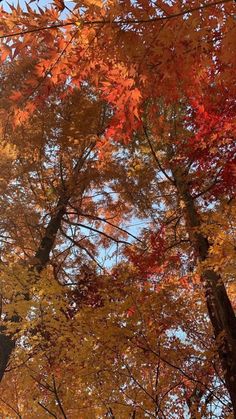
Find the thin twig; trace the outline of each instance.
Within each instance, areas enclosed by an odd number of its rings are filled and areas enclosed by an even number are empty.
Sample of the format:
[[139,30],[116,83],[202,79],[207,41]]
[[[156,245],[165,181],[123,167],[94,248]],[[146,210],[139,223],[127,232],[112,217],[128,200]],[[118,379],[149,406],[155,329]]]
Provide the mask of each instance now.
[[20,418],[18,419],[22,419],[22,417],[18,411],[19,410],[17,410],[11,406],[11,405],[1,398],[0,397],[0,401],[3,403],[10,409],[15,413],[16,413],[16,415]]
[[65,419],[67,419],[67,417],[65,413],[64,409],[62,405],[62,403],[58,394],[57,388],[54,375],[53,376],[53,384],[54,392],[56,399],[56,400],[61,411],[64,418]]
[[43,408],[46,412],[52,416],[57,419],[56,413],[55,415],[53,412],[52,412],[45,406],[40,402],[38,402],[38,405]]
[[68,224],[72,224],[72,225],[87,229],[96,233],[102,235],[110,240],[115,241],[113,242],[129,245],[131,245],[131,243],[124,240],[118,239],[115,238],[102,231],[90,226],[88,226],[84,224],[76,222],[69,221],[64,218],[63,217],[63,221],[67,223]]
[[159,168],[166,178],[174,185],[175,185],[175,181],[167,174],[165,170],[162,166],[157,156],[152,143],[145,127],[143,127],[144,132],[149,145],[150,149],[157,164]]

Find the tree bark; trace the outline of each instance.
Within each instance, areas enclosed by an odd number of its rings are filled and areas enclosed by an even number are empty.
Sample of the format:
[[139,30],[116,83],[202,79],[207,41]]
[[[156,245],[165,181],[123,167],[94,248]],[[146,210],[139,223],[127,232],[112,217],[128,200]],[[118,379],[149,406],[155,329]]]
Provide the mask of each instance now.
[[5,327],[1,325],[0,332],[1,330],[0,337],[0,381],[1,381],[4,375],[6,369],[12,352],[15,346],[15,341],[9,336],[4,333],[5,331]]
[[[33,259],[33,262],[29,263],[29,268],[35,270],[37,274],[41,274],[40,273],[46,266],[49,261],[49,256],[54,244],[56,236],[61,224],[62,218],[64,216],[69,198],[66,196],[59,198],[55,213],[51,218],[45,230],[45,234],[41,241]],[[6,328],[4,324],[0,326],[0,382],[3,377],[10,359],[10,357],[15,347],[15,338],[6,333]],[[16,312],[12,321],[16,322],[21,321],[19,317]],[[29,299],[29,295],[25,295],[25,299]]]
[[[202,279],[205,289],[206,302],[209,316],[213,327],[216,342],[226,384],[231,400],[235,416],[236,418],[236,319],[234,311],[230,301],[224,284],[220,275],[212,269],[205,269],[202,273]],[[181,169],[172,167],[172,172],[177,190],[185,208],[185,219],[192,245],[197,255],[199,261],[205,261],[208,257],[210,246],[208,239],[199,231],[201,226],[201,218],[196,208],[195,203]]]
[[[72,176],[67,182],[63,182],[63,188],[60,195],[54,212],[51,216],[50,220],[47,226],[43,237],[33,258],[28,263],[29,270],[35,271],[36,275],[41,273],[41,272],[47,265],[50,259],[50,253],[53,248],[57,234],[60,228],[63,217],[65,215],[68,203],[73,195],[75,187],[77,183],[79,174],[96,143],[94,140],[89,146],[82,150],[81,154],[74,168]],[[0,383],[5,372],[16,343],[15,337],[6,333],[6,327],[3,323],[0,327]],[[80,179],[80,192],[81,196],[88,185],[84,180],[86,177],[84,175],[84,179]],[[20,318],[16,312],[11,319],[12,322],[20,322]],[[28,294],[24,294],[24,299],[29,300],[30,296]]]

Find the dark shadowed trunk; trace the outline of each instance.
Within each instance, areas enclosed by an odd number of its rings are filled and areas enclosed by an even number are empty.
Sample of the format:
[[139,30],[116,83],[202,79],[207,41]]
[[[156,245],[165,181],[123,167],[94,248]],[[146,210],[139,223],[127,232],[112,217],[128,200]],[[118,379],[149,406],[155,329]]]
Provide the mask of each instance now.
[[[45,230],[43,237],[33,258],[28,263],[29,270],[35,271],[37,281],[37,274],[40,274],[42,270],[46,267],[50,259],[50,254],[53,249],[56,237],[61,225],[63,217],[66,212],[68,203],[73,195],[75,187],[78,181],[78,176],[86,161],[95,145],[94,141],[87,149],[83,150],[74,168],[72,176],[66,184],[64,184],[55,209]],[[0,381],[2,380],[15,345],[15,338],[6,333],[6,326],[3,321],[0,327]],[[81,178],[80,180],[80,192],[82,195],[87,185]],[[15,322],[20,322],[20,318],[16,312],[10,321]],[[25,300],[29,300],[29,294],[24,294],[23,296]]]
[[[217,345],[219,357],[221,362],[222,368],[224,375],[226,386],[229,392],[234,412],[236,418],[236,318],[224,284],[220,275],[212,269],[205,269],[202,273],[202,279],[205,289],[206,302],[210,319],[212,324]],[[201,226],[201,219],[195,206],[194,200],[190,193],[188,185],[180,168],[172,168],[172,172],[179,195],[184,204],[185,219],[191,241],[194,249],[198,257],[199,261],[205,261],[208,257],[210,246],[208,239],[199,231]]]
[[[49,256],[54,244],[56,236],[61,224],[62,218],[66,212],[66,208],[69,198],[65,196],[59,199],[55,212],[51,217],[47,227],[46,227],[44,236],[41,241],[37,250],[34,258],[30,265],[30,269],[34,269],[38,275],[44,269],[49,261]],[[15,341],[14,336],[6,335],[6,328],[4,324],[0,327],[0,382],[3,377],[9,361],[12,352],[15,346]],[[11,320],[15,322],[20,320],[17,314]],[[28,295],[24,298],[29,299]]]

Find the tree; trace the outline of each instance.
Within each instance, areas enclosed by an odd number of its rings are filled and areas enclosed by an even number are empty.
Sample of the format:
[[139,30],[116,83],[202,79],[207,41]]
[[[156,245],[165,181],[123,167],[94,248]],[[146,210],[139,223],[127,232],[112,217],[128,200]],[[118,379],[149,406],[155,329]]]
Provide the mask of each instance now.
[[[65,6],[63,2],[54,2],[55,7],[43,10],[12,8],[10,14],[2,10],[2,59],[5,63],[2,75],[5,85],[2,107],[4,151],[13,162],[11,175],[4,164],[3,203],[2,209],[4,250],[3,263],[7,265],[6,278],[12,277],[12,248],[19,248],[19,274],[23,285],[12,294],[7,287],[3,295],[10,308],[3,315],[12,336],[7,335],[5,322],[2,329],[2,376],[9,360],[22,319],[16,300],[24,300],[30,312],[34,311],[35,289],[55,247],[54,277],[64,285],[76,265],[83,279],[85,266],[79,250],[87,254],[95,263],[101,241],[106,245],[110,239],[118,243],[123,241],[124,227],[122,223],[131,215],[154,220],[139,239],[145,244],[126,252],[132,263],[140,269],[140,280],[150,281],[150,275],[158,276],[165,263],[179,264],[175,275],[190,281],[191,272],[198,272],[205,290],[205,299],[214,332],[225,381],[235,413],[236,407],[235,381],[236,377],[235,341],[236,325],[235,315],[225,287],[231,288],[234,245],[232,234],[233,229],[235,130],[235,76],[232,70],[235,58],[232,40],[235,29],[233,18],[234,4],[227,0],[203,4],[193,1],[189,2],[188,9],[177,1],[156,6],[151,3],[85,4],[79,3],[62,21],[60,14]],[[195,404],[200,402],[206,391],[195,386],[191,397],[187,396],[186,402],[194,416]],[[94,282],[84,298],[99,305],[97,274],[93,270]],[[70,291],[64,293],[62,309],[74,313],[76,305]],[[15,224],[14,215],[23,206],[18,204],[23,197],[30,210]],[[103,240],[92,242],[80,236],[85,229],[97,234],[100,230]],[[96,199],[83,199],[84,193],[91,190],[94,195],[99,189],[103,190],[104,199],[98,203]],[[116,206],[116,223],[110,220]],[[70,264],[65,259],[75,250]],[[51,186],[48,191],[47,182],[45,176],[49,176]],[[56,398],[57,388],[53,380],[52,387]],[[110,191],[120,198],[112,201]],[[24,240],[19,239],[19,231],[24,231]],[[98,229],[105,224],[109,230]],[[51,336],[41,333],[44,340]]]

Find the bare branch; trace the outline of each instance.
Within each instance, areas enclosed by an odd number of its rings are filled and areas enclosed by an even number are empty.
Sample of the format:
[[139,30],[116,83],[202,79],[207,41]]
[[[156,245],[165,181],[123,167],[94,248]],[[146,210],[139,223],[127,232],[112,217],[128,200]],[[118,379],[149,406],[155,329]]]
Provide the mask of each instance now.
[[19,419],[22,419],[22,417],[19,412],[18,410],[13,407],[7,402],[3,399],[1,398],[0,397],[0,401],[3,403],[16,414]]
[[54,392],[56,399],[57,402],[62,414],[64,418],[65,419],[67,419],[67,417],[64,410],[63,406],[58,393],[55,379],[54,374],[53,377],[53,386]]
[[57,418],[56,414],[51,411],[45,406],[40,402],[38,402],[39,406],[43,408],[47,413],[57,419]]
[[[85,213],[78,211],[77,213],[79,216],[91,218],[94,220],[97,220],[105,223],[126,234],[133,238],[141,243],[142,243],[142,240],[135,236],[131,233],[124,229],[120,227],[115,224],[111,223],[108,219],[97,216],[90,214]],[[74,209],[74,206],[73,208],[71,204],[70,206]]]
[[168,175],[162,166],[157,156],[152,143],[145,127],[143,127],[144,132],[149,145],[150,149],[155,160],[160,170],[169,181],[174,185],[175,185],[175,181]]
[[62,229],[60,230],[64,237],[65,237],[69,240],[76,246],[80,248],[87,253],[87,254],[97,265],[100,269],[104,271],[105,269],[97,260],[86,247],[81,244],[81,241],[84,239],[77,241],[70,236],[68,236]]
[[94,232],[98,234],[100,234],[104,236],[110,240],[114,241],[114,242],[122,244],[130,245],[132,244],[124,240],[117,239],[113,237],[102,231],[90,226],[85,225],[85,224],[69,221],[64,218],[63,217],[63,221],[67,223],[68,224],[72,224],[72,225],[87,229]]

